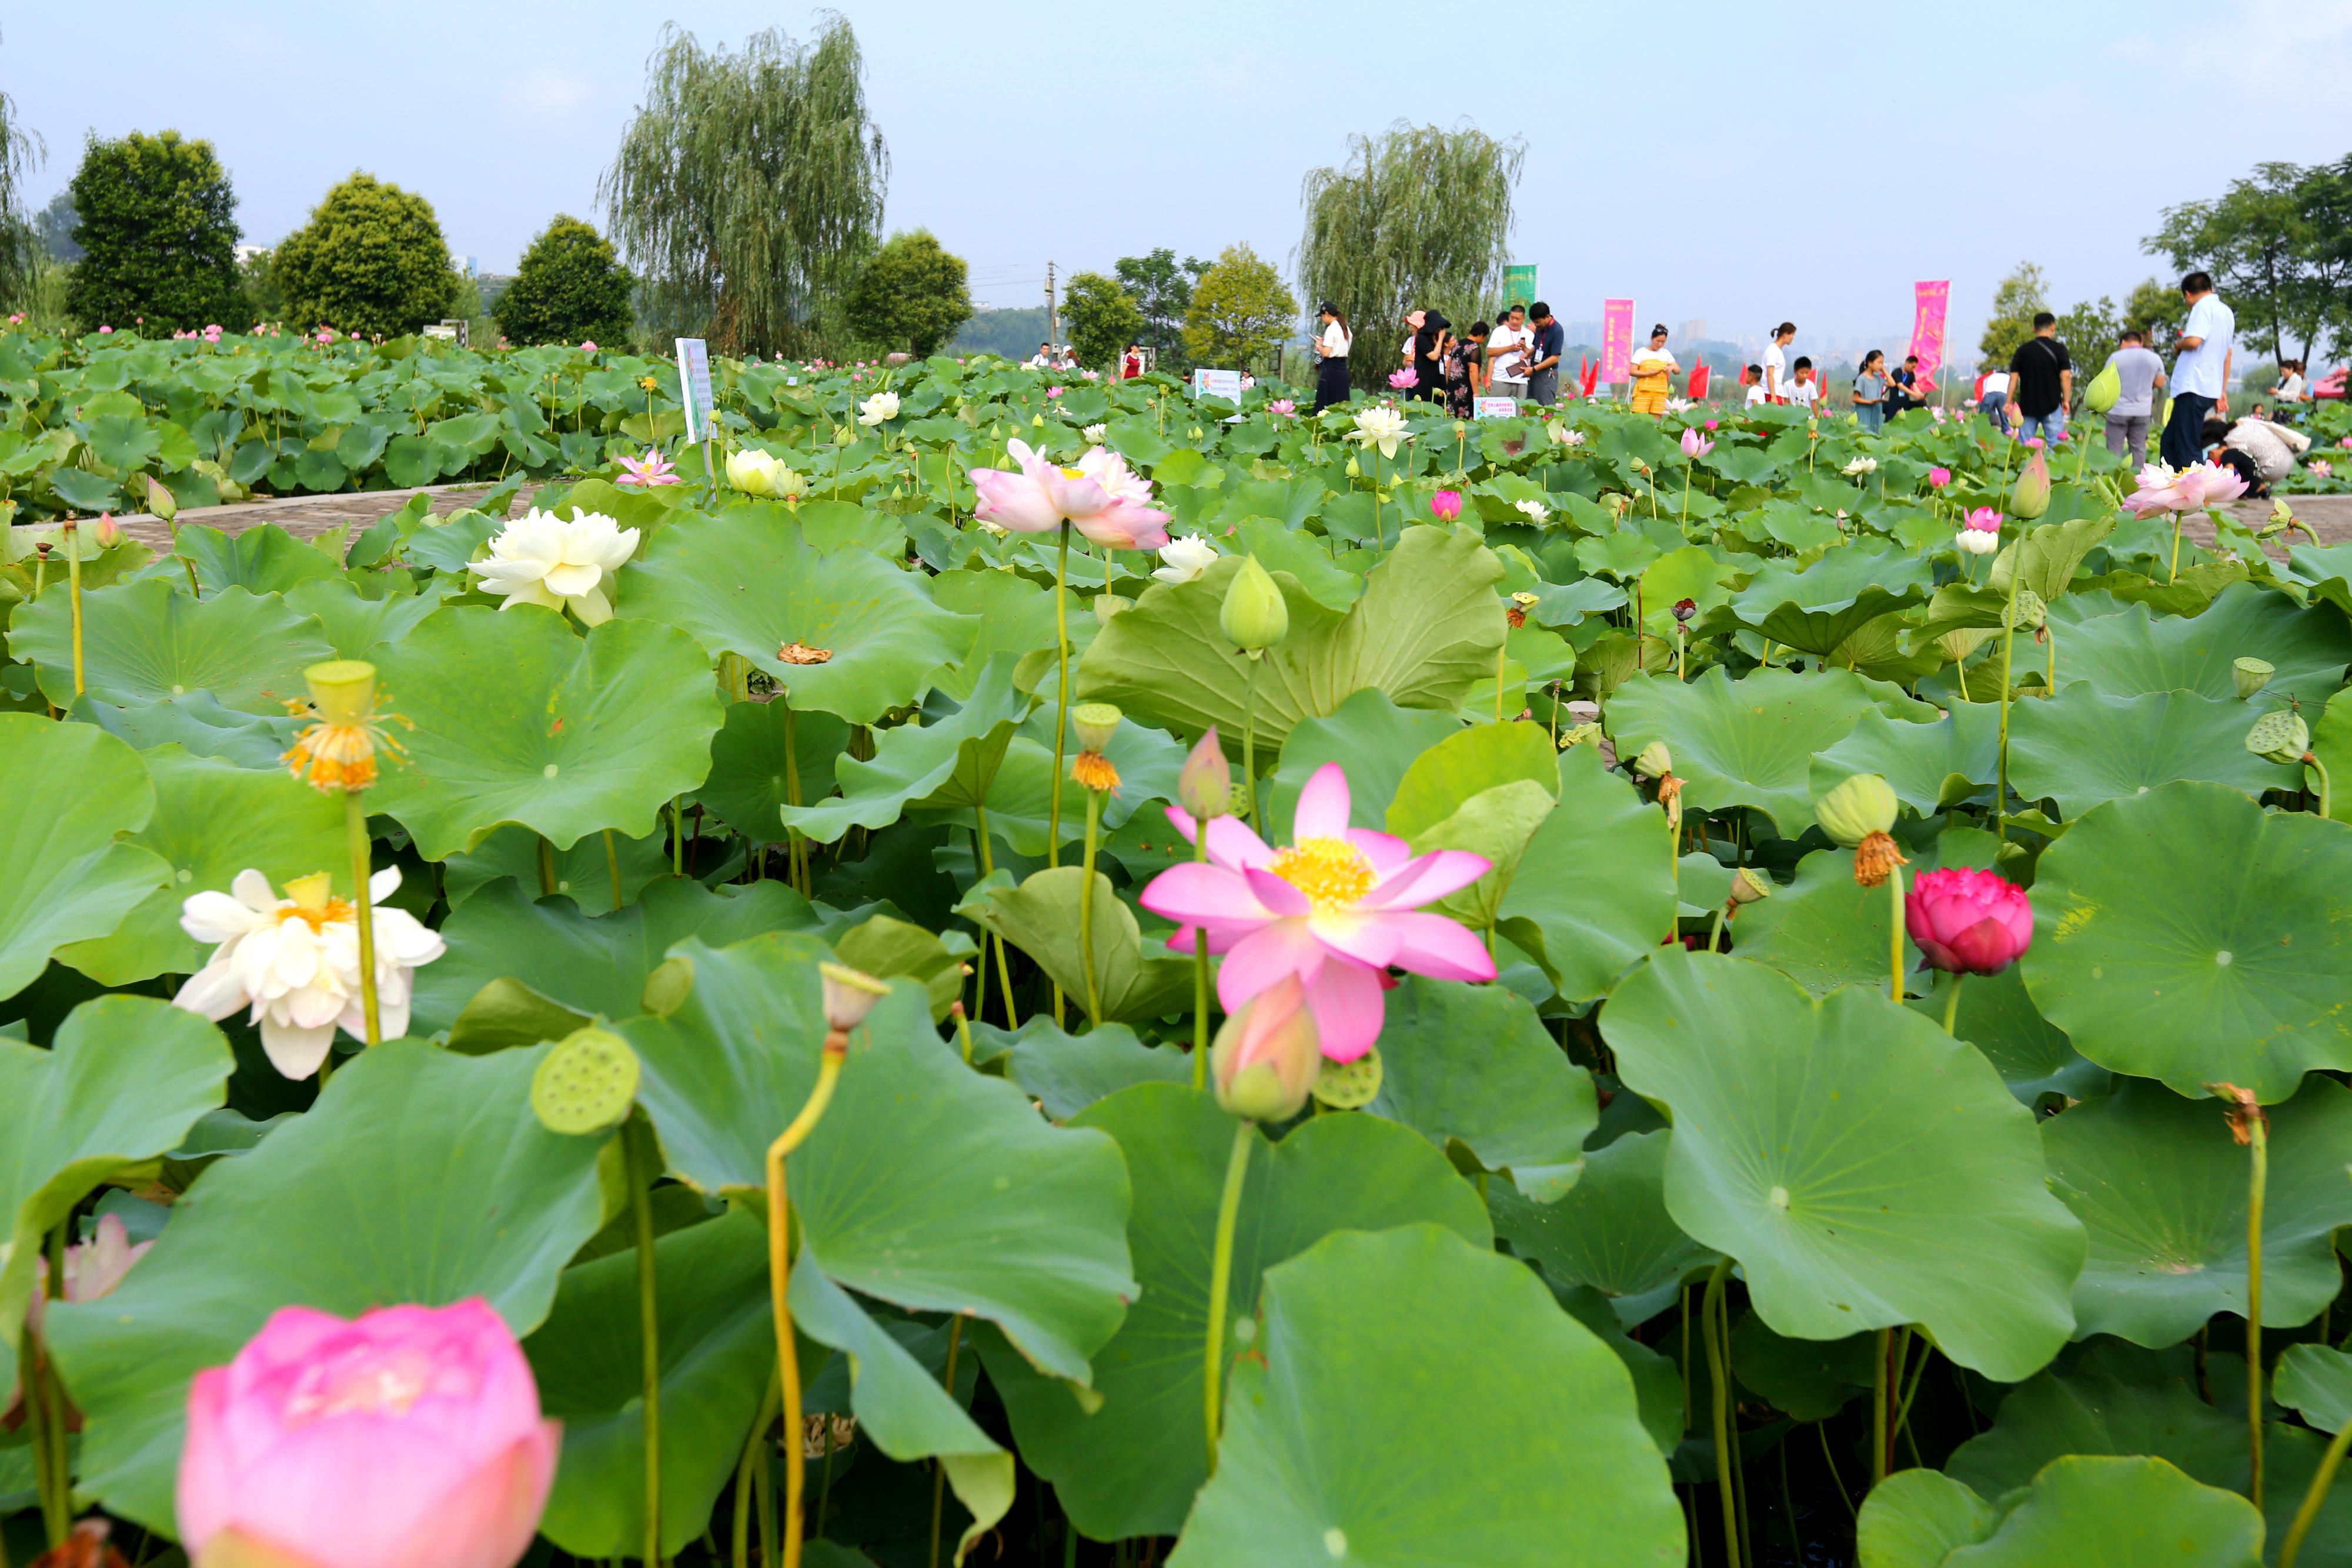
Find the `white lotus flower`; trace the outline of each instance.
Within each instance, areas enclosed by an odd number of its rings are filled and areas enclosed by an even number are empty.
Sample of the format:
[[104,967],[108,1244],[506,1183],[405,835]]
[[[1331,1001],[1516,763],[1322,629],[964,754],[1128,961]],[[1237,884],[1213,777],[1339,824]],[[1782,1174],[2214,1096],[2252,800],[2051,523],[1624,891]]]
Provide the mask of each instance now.
[[859,405],[858,423],[871,427],[884,423],[898,415],[900,401],[897,392],[885,391],[874,393]]
[[1876,459],[1867,456],[1857,456],[1845,465],[1842,472],[1848,476],[1860,477],[1874,472],[1878,465]]
[[1994,553],[2000,548],[2000,539],[1997,531],[1963,527],[1956,535],[1956,543],[1960,549],[1968,553],[1980,555]]
[[1217,559],[1219,553],[1208,540],[1199,536],[1181,536],[1174,538],[1157,551],[1163,564],[1150,574],[1157,580],[1173,584],[1190,581],[1201,576],[1207,567]]
[[1404,436],[1405,420],[1401,412],[1384,405],[1378,405],[1360,412],[1355,417],[1356,431],[1353,437],[1367,447],[1378,446],[1383,457],[1392,458]]
[[730,485],[739,492],[757,497],[772,496],[775,493],[772,485],[774,476],[782,466],[781,459],[759,448],[747,448],[729,454],[725,460],[724,471]]
[[1547,522],[1551,511],[1540,501],[1530,498],[1516,503],[1516,508],[1529,518],[1531,522],[1540,526]]
[[[217,944],[208,962],[182,987],[173,1004],[217,1021],[246,1007],[273,1065],[289,1079],[303,1079],[319,1071],[339,1026],[354,1038],[365,1038],[355,908],[348,902],[330,895],[328,875],[320,873],[290,881],[284,898],[276,896],[263,873],[249,868],[234,879],[231,894],[205,891],[185,899],[181,925],[196,941]],[[373,875],[369,885],[380,1023],[385,1039],[406,1033],[414,969],[446,952],[442,938],[404,912],[383,904],[401,883],[398,868],[388,868]]]
[[1100,422],[1084,427],[1082,434],[1084,438],[1087,443],[1098,445],[1104,441],[1108,426]]
[[1586,438],[1582,432],[1570,428],[1563,423],[1555,423],[1549,425],[1550,438],[1554,444],[1573,448],[1584,444]]
[[507,599],[501,609],[529,602],[561,611],[568,607],[585,626],[595,626],[612,618],[612,608],[605,583],[633,554],[640,538],[638,528],[621,529],[611,516],[583,512],[569,521],[535,507],[523,517],[510,522],[490,543],[490,558],[467,569],[481,580],[482,591]]

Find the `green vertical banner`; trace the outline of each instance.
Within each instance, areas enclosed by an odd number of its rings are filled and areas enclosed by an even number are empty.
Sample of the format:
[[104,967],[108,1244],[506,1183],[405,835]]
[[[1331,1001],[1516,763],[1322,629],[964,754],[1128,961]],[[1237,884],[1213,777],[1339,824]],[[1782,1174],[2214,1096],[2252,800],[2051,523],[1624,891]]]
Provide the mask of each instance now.
[[1538,264],[1515,264],[1507,266],[1505,274],[1504,302],[1506,309],[1510,304],[1531,305],[1538,298]]

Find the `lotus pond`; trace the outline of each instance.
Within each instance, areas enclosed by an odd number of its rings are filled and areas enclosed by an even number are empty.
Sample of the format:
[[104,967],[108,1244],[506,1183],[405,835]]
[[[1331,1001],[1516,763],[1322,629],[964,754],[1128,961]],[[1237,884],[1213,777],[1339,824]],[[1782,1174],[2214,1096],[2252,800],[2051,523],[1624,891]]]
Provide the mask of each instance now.
[[[16,518],[0,571],[0,1215],[6,1561],[137,1563],[387,1565],[606,1563],[1262,1564],[2352,1564],[2352,1377],[2337,1239],[2351,1224],[2352,550],[2215,510],[2210,549],[2180,528],[2227,487],[1914,413],[1885,431],[1698,405],[1657,423],[1606,403],[1465,426],[1406,403],[1307,413],[1276,387],[1206,401],[1163,379],[1060,385],[992,360],[846,371],[719,363],[719,440],[683,443],[673,371],[624,355],[280,342],[65,343],[0,337],[0,467]],[[161,555],[88,513],[449,478],[497,485],[475,508],[411,502],[351,538],[179,525]]]

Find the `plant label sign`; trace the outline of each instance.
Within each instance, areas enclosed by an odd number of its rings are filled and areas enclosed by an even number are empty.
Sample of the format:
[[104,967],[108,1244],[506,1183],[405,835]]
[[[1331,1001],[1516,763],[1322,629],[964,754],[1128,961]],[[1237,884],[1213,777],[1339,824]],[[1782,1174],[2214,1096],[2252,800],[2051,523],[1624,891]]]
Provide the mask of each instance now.
[[1238,404],[1242,398],[1241,374],[1238,371],[1196,369],[1192,373],[1192,389],[1195,396],[1217,396]]
[[704,340],[681,338],[675,340],[685,427],[685,439],[689,444],[708,439],[711,434],[712,395],[707,346]]
[[1517,400],[1508,396],[1481,396],[1475,399],[1474,414],[1477,420],[1517,417]]

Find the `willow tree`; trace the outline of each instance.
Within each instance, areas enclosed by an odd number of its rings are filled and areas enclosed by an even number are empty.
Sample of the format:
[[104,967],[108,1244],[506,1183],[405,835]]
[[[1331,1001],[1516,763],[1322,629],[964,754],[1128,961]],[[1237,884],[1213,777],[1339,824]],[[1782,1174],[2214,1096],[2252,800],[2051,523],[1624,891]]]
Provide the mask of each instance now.
[[1452,131],[1400,120],[1377,138],[1351,136],[1344,166],[1312,169],[1301,182],[1304,233],[1295,257],[1300,287],[1311,305],[1328,300],[1339,306],[1357,332],[1349,363],[1358,385],[1373,384],[1400,364],[1401,317],[1412,308],[1434,308],[1463,326],[1501,299],[1513,203],[1527,148],[1518,137],[1500,141],[1466,124]]
[[37,244],[26,212],[23,190],[25,179],[44,159],[47,148],[38,134],[22,126],[13,99],[0,91],[0,302],[16,303],[26,292],[37,263]]
[[599,188],[611,233],[645,284],[640,306],[656,330],[699,331],[726,352],[772,352],[805,347],[817,339],[874,242],[883,212],[888,153],[866,110],[861,52],[847,21],[831,15],[805,47],[775,29],[752,34],[740,52],[703,48],[691,35],[669,26],[649,63],[647,90]]

